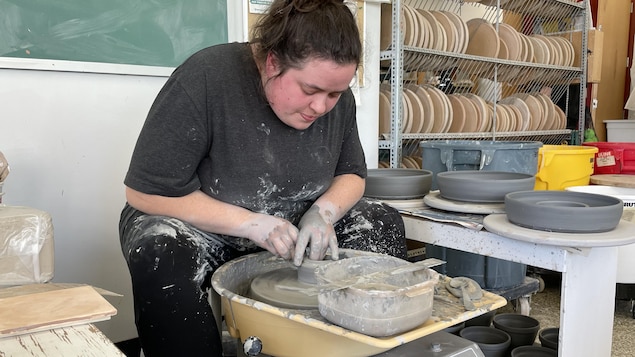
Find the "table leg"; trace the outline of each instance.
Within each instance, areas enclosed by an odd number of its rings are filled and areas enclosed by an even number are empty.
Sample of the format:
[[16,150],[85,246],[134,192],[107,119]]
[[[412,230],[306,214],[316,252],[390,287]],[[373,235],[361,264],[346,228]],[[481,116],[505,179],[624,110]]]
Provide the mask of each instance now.
[[615,300],[617,261],[618,247],[595,247],[579,253],[567,252],[562,277],[560,312],[560,331],[559,356],[611,356]]

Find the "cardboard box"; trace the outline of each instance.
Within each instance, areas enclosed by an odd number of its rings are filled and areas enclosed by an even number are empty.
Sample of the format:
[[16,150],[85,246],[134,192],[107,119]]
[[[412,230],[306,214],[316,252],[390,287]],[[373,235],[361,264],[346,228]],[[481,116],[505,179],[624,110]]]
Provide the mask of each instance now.
[[[587,83],[599,83],[601,79],[603,48],[604,33],[596,29],[589,29],[587,35],[587,48],[588,52],[587,61]],[[570,40],[574,48],[575,57],[573,67],[580,67],[581,59],[580,57],[582,52],[581,48],[582,40],[582,31],[577,31],[575,32],[563,34],[562,36]]]

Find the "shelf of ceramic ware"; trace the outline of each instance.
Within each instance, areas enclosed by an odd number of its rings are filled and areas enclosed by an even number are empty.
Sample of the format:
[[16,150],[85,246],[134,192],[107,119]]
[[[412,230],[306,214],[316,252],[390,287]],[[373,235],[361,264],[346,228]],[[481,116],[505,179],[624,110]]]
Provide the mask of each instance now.
[[[379,149],[390,151],[391,168],[399,166],[401,151],[410,151],[405,145],[416,145],[416,140],[454,139],[499,140],[523,138],[555,143],[571,140],[574,132],[567,129],[566,112],[574,109],[566,107],[564,111],[553,103],[564,99],[569,102],[569,83],[580,83],[581,95],[585,85],[586,73],[586,12],[588,0],[577,2],[562,0],[394,0],[389,4],[382,4],[382,26],[380,60],[383,69],[380,104]],[[483,17],[464,20],[461,16],[465,5],[480,8]],[[573,32],[579,27],[579,21],[583,21],[581,49],[574,49],[571,40]],[[578,124],[584,128],[584,99],[578,102]],[[533,21],[531,28],[527,28],[528,18]],[[503,14],[513,20],[503,22]],[[542,109],[538,115],[535,108],[541,105]],[[507,22],[517,21],[514,27]]]

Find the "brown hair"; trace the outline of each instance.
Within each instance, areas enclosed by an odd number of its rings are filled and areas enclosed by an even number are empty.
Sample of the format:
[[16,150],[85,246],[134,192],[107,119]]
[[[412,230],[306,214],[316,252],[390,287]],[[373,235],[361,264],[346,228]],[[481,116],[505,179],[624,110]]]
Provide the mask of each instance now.
[[362,48],[356,21],[349,7],[341,0],[275,0],[271,5],[267,13],[261,17],[252,30],[251,43],[256,45],[254,54],[257,62],[263,63],[270,52],[277,57],[281,69],[280,75],[290,68],[300,68],[307,59],[331,60],[339,64],[360,63]]

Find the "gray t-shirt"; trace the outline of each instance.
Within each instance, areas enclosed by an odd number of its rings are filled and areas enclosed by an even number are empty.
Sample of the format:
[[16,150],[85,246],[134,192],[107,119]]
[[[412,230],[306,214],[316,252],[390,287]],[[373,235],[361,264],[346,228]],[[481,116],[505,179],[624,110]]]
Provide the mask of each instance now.
[[127,186],[144,193],[175,197],[182,196],[199,189],[217,199],[255,211],[283,217],[295,223],[314,201],[327,190],[335,175],[354,174],[366,177],[365,160],[357,130],[354,98],[350,89],[344,93],[332,111],[320,118],[305,130],[296,130],[281,122],[270,108],[264,96],[260,76],[247,43],[233,43],[214,46],[199,51],[178,67],[161,90],[151,108],[136,145],[125,181]]

